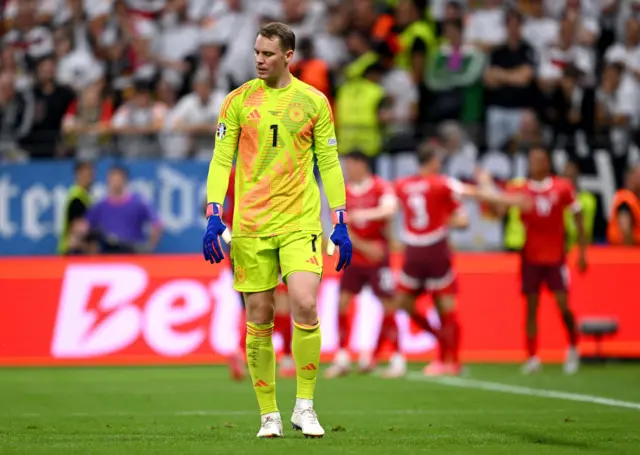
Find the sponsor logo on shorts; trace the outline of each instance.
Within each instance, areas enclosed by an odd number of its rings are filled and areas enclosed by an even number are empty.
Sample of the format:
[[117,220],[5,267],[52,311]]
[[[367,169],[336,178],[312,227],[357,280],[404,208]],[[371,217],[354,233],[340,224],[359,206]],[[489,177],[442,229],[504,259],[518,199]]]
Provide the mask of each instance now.
[[235,281],[237,284],[241,284],[245,282],[246,280],[246,271],[244,267],[235,267],[234,272],[234,277]]
[[319,263],[316,257],[314,256],[305,261],[308,263],[315,265],[319,265]]
[[216,137],[219,140],[223,140],[226,135],[227,129],[226,124],[224,123],[219,123],[217,128]]

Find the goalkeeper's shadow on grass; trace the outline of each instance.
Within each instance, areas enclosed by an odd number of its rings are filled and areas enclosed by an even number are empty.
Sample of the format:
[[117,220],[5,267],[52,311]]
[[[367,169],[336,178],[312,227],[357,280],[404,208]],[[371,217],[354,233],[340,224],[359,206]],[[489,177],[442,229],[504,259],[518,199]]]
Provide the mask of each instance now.
[[[594,450],[598,451],[602,449],[595,445],[580,441],[576,441],[569,437],[562,437],[555,435],[550,435],[542,431],[536,431],[528,428],[503,425],[504,426],[490,425],[483,428],[490,432],[518,438],[523,442],[534,444],[549,446],[574,448],[584,450]],[[571,419],[566,419],[562,424],[567,425],[571,425]]]

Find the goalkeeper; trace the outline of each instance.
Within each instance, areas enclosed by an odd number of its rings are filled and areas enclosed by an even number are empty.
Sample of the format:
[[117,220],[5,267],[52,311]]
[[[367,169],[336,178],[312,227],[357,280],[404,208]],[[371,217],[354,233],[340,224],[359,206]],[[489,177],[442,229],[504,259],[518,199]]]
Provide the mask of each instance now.
[[347,230],[344,181],[338,158],[333,116],[327,99],[321,92],[293,77],[288,70],[295,50],[295,35],[288,26],[280,23],[270,23],[259,29],[255,44],[255,63],[258,77],[228,94],[220,110],[215,148],[209,170],[207,188],[207,210],[208,224],[203,242],[205,260],[216,264],[224,259],[219,238],[229,236],[221,217],[232,163],[236,154],[235,213],[232,229],[233,235],[232,261],[234,269],[234,288],[245,295],[247,330],[246,352],[248,364],[261,415],[261,426],[257,437],[282,437],[282,421],[277,407],[275,377],[276,359],[271,337],[274,326],[274,290],[278,284],[279,269],[288,288],[294,327],[292,346],[297,375],[297,397],[291,420],[294,427],[310,438],[325,435],[312,406],[320,359],[321,337],[316,300],[323,269],[320,192],[313,171],[316,157],[328,200],[337,221],[330,238],[330,255],[334,245],[339,248],[338,271],[348,266],[351,259],[352,247]]

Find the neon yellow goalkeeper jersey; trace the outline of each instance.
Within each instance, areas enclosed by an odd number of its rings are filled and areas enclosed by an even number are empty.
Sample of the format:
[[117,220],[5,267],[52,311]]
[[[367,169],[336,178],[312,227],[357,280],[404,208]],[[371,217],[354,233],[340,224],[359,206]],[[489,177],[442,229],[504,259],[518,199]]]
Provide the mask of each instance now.
[[225,197],[234,156],[236,161],[233,235],[237,237],[263,237],[297,231],[321,231],[320,213],[321,203],[319,188],[314,176],[314,154],[316,158],[330,206],[336,208],[345,204],[345,192],[343,176],[338,157],[333,115],[326,96],[311,86],[293,77],[288,87],[280,89],[269,88],[261,79],[254,79],[228,94],[220,110],[215,147],[209,170],[207,189],[208,202],[223,204]]

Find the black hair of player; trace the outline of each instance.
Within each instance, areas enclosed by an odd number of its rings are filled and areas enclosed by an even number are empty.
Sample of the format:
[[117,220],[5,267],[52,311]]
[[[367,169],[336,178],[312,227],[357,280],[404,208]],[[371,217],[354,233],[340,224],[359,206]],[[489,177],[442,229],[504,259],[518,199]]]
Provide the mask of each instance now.
[[547,169],[548,175],[552,176],[556,175],[552,163],[553,163],[552,156],[550,149],[540,142],[535,144],[531,145],[528,151],[528,158],[530,158],[531,154],[535,152],[543,152],[543,153],[547,160]]
[[78,174],[81,171],[88,168],[92,168],[93,167],[93,163],[89,161],[85,160],[76,160],[74,164],[74,174]]
[[262,36],[271,40],[278,37],[280,40],[280,47],[283,52],[286,52],[290,50],[295,51],[296,45],[296,38],[294,33],[288,25],[278,22],[271,22],[261,27],[256,35]]
[[343,156],[347,159],[350,159],[356,161],[365,162],[363,163],[369,164],[370,160],[370,159],[364,152],[359,149],[353,149]]
[[129,173],[128,169],[124,166],[120,164],[113,164],[109,170],[109,174],[118,173],[122,175],[126,182],[129,180]]

